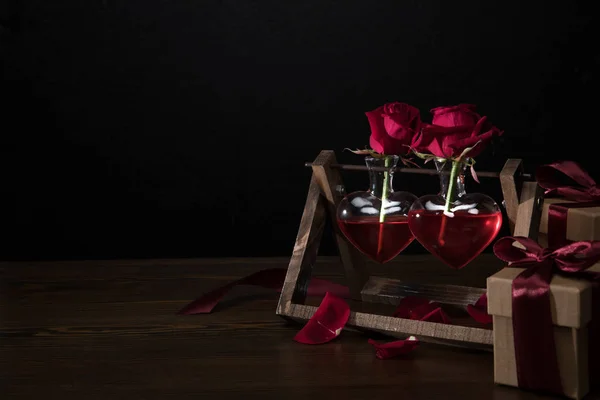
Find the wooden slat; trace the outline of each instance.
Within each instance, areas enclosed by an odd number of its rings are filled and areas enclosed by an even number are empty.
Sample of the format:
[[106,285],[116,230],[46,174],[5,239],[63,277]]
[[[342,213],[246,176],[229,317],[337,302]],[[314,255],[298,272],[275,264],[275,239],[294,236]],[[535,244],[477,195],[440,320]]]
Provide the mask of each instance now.
[[543,198],[544,190],[535,182],[524,182],[522,188],[520,203],[518,208],[515,227],[513,235],[516,236],[525,236],[537,241],[539,233],[539,229],[543,204]]
[[517,182],[519,174],[522,172],[522,160],[518,159],[508,159],[500,173],[500,180],[506,211],[508,218],[511,235],[514,232],[517,216],[519,201],[519,196]]
[[313,173],[319,183],[323,194],[327,200],[329,213],[331,220],[336,242],[348,282],[351,296],[356,300],[360,299],[360,292],[368,278],[368,274],[365,267],[365,260],[363,255],[351,244],[346,239],[338,226],[336,218],[337,208],[343,197],[337,188],[342,186],[342,180],[338,170],[331,169],[331,164],[335,164],[336,160],[334,152],[330,150],[323,150],[312,164]]
[[289,264],[277,309],[278,314],[282,305],[290,302],[303,303],[305,299],[312,268],[316,260],[319,246],[326,220],[326,216],[327,210],[325,204],[317,178],[313,174],[309,187],[309,191],[296,240],[292,257]]
[[474,304],[485,291],[485,288],[476,288],[464,286],[450,285],[442,285],[415,283],[406,282],[399,280],[386,278],[382,277],[372,276],[367,283],[362,291],[363,301],[378,302],[388,304],[397,305],[402,298],[408,296],[417,296],[426,298],[430,300],[444,304],[450,304],[462,306],[466,306],[470,304]]
[[[493,344],[493,330],[454,325],[374,315],[367,313],[352,311],[348,321],[348,326],[363,329],[373,330],[385,333],[391,336],[404,338],[408,335],[414,335],[420,338],[430,338],[462,343],[464,345],[474,345],[474,347],[490,349]],[[306,321],[312,317],[316,311],[318,307],[296,304],[289,304],[285,310],[285,314],[298,321]]]

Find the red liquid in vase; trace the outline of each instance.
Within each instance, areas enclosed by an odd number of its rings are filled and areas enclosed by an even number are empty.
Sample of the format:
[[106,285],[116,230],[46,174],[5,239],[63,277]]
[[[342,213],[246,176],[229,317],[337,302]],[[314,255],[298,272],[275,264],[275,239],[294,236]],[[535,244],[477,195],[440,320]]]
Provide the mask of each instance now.
[[494,240],[502,225],[502,212],[490,213],[470,214],[466,211],[454,212],[454,217],[448,217],[440,211],[410,210],[408,217],[409,225],[411,230],[415,235],[420,243],[431,253],[453,268],[459,269],[465,266],[484,250]]
[[384,263],[389,261],[395,257],[413,241],[414,237],[409,228],[408,224],[408,220],[406,216],[388,216],[383,223],[379,223],[379,216],[371,217],[359,217],[342,220],[338,220],[338,224],[341,230],[352,244],[363,253],[372,259],[380,263]]

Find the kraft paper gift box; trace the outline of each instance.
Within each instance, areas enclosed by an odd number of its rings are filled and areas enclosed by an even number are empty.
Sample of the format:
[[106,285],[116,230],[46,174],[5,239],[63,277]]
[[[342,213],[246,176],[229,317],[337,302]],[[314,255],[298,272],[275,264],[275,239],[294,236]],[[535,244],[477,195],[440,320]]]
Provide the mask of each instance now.
[[[563,394],[568,398],[580,399],[589,392],[592,372],[597,372],[596,368],[591,372],[589,364],[590,359],[590,340],[600,340],[600,337],[590,337],[589,329],[593,314],[592,299],[593,285],[589,280],[577,279],[554,274],[550,284],[550,299],[553,325],[553,332],[547,332],[554,335],[557,358]],[[493,316],[494,344],[494,379],[497,384],[519,387],[515,352],[512,310],[512,282],[525,268],[507,267],[487,279],[488,313]],[[589,271],[600,272],[600,262],[589,268]]]
[[541,187],[546,189],[541,218],[538,241],[543,247],[560,247],[571,241],[600,240],[600,190],[595,181],[576,161],[561,161],[538,167],[536,171],[536,180]]
[[[566,239],[570,241],[600,240],[600,202],[597,206],[593,206],[591,202],[585,202],[586,206],[569,208],[567,212]],[[567,200],[560,198],[545,198],[544,200],[539,230],[538,242],[544,247],[548,247],[548,223],[550,206],[563,204],[570,205],[584,204],[581,202],[576,202]]]

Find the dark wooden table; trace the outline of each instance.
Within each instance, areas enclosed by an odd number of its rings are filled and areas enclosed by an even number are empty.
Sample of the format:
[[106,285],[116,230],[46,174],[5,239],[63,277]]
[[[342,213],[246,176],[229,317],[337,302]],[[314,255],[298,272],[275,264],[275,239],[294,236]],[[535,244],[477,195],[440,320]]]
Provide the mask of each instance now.
[[[235,288],[213,314],[185,316],[175,315],[180,308],[204,292],[263,268],[287,267],[287,259],[229,259],[6,263],[0,264],[0,395],[1,399],[228,399],[379,399],[489,399],[502,400],[547,398],[493,384],[493,357],[492,353],[423,344],[407,358],[382,360],[376,358],[365,334],[347,331],[334,341],[323,345],[302,345],[291,340],[300,327],[286,322],[274,314],[278,295],[272,291],[256,288]],[[456,272],[423,256],[401,256],[400,261],[377,267],[388,275],[412,275],[416,278],[453,283],[484,284],[484,276],[501,266],[495,258],[483,256],[477,263]],[[321,258],[315,268],[319,276],[343,283],[337,258]]]

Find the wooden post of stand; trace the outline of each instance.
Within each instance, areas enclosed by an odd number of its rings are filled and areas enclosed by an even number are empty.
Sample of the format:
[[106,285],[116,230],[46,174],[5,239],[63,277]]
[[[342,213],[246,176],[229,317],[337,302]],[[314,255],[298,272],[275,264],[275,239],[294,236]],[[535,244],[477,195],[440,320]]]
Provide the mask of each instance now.
[[351,297],[356,300],[361,300],[361,291],[368,278],[365,266],[365,259],[357,249],[345,239],[344,235],[340,230],[336,218],[337,208],[343,197],[343,184],[339,171],[331,169],[331,165],[336,163],[335,155],[333,151],[322,151],[312,165],[313,174],[321,190],[322,195],[325,197],[337,245],[348,283],[350,291]]
[[503,196],[505,209],[506,209],[508,219],[509,227],[511,234],[514,232],[516,222],[519,203],[519,190],[520,192],[519,178],[523,168],[521,159],[508,159],[499,175]]
[[301,304],[305,301],[306,293],[311,275],[312,268],[315,262],[327,215],[330,215],[338,249],[348,282],[351,296],[360,301],[361,291],[367,278],[365,267],[365,260],[357,249],[346,241],[339,229],[335,220],[335,211],[343,196],[338,189],[343,187],[339,171],[331,169],[331,165],[336,163],[334,151],[322,151],[314,162],[312,167],[313,173],[305,206],[291,259],[288,268],[278,305],[277,314],[292,317],[293,304]]
[[[347,242],[338,228],[336,220],[336,209],[343,195],[339,190],[343,185],[338,169],[363,170],[361,166],[337,165],[333,151],[322,151],[311,165],[313,173],[310,183],[309,191],[294,248],[276,312],[279,316],[298,321],[307,321],[318,308],[304,304],[308,285],[328,213],[332,219],[334,232],[352,298],[367,302],[378,302],[397,304],[402,297],[418,295],[443,304],[451,304],[465,307],[476,302],[486,289],[463,286],[405,282],[398,280],[368,275],[365,270],[364,256]],[[480,328],[413,320],[352,311],[347,326],[365,330],[371,330],[401,337],[416,335],[424,339],[456,345],[482,348],[491,350],[493,342],[492,330]],[[501,173],[479,172],[479,176],[500,178],[511,234],[536,238],[540,219],[543,192],[536,182],[524,182],[521,160],[508,159]],[[426,174],[438,174],[432,170],[405,168],[396,168],[399,172]],[[522,181],[522,187],[516,187]]]

